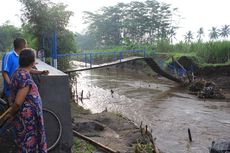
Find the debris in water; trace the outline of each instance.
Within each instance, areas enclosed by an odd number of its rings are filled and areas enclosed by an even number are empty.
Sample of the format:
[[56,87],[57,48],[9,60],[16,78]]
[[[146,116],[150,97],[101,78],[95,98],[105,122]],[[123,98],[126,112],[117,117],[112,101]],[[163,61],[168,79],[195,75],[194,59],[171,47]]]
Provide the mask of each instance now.
[[214,141],[213,140],[212,145],[210,149],[210,153],[229,153],[230,151],[230,139],[224,138],[226,139],[220,139],[216,141]]
[[192,92],[197,94],[199,98],[210,98],[219,99],[223,99],[225,98],[223,94],[222,95],[222,90],[218,88],[216,84],[214,82],[210,82],[209,80],[209,82],[203,79],[196,81],[192,83],[189,87],[189,90],[192,91]]
[[82,89],[81,94],[80,101],[83,102],[83,93],[84,91]]
[[191,130],[188,128],[188,131],[189,141],[192,142]]
[[111,88],[111,95],[113,99],[113,97],[114,90],[112,90]]

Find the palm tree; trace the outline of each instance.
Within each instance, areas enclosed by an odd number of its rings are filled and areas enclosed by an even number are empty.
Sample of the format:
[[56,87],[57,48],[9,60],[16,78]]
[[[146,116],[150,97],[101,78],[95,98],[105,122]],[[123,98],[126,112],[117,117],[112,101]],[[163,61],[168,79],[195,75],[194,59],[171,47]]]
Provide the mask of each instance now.
[[230,30],[229,25],[226,25],[222,26],[222,28],[218,31],[220,31],[219,35],[224,38],[228,38],[229,34],[230,34]]
[[212,27],[212,29],[210,31],[209,35],[210,39],[215,40],[213,39],[218,39],[218,31],[216,27]]
[[170,27],[172,28],[169,30],[169,39],[171,43],[173,43],[173,39],[176,39],[176,31],[174,31],[178,28],[174,27]]
[[193,39],[193,35],[191,31],[189,31],[183,36],[185,37],[185,41],[188,43],[191,43]]
[[204,31],[202,27],[200,28],[199,29],[197,32],[198,43],[199,42],[203,41],[202,40],[203,35],[204,37]]

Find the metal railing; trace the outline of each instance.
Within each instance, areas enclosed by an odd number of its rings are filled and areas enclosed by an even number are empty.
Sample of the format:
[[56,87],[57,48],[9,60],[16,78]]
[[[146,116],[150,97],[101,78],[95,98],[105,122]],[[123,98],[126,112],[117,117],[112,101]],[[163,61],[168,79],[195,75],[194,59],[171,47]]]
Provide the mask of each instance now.
[[96,52],[80,53],[75,53],[63,54],[59,54],[58,53],[57,58],[70,57],[78,57],[83,58],[83,62],[84,62],[86,66],[88,62],[89,63],[91,68],[93,64],[93,59],[97,57],[98,55],[101,56],[109,56],[113,57],[113,61],[120,60],[120,63],[124,57],[125,54],[128,53],[126,54],[135,53],[142,53],[144,54],[140,57],[147,57],[147,55],[146,50],[122,50],[124,51],[112,52]]

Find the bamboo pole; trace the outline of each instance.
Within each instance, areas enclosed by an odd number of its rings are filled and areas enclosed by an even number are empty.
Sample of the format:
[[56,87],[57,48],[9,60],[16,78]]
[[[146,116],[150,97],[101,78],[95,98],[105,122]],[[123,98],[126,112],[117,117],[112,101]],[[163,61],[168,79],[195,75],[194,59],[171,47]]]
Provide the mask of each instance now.
[[92,144],[97,146],[103,150],[104,151],[108,153],[121,153],[118,151],[116,151],[108,147],[93,140],[88,137],[85,136],[74,130],[73,129],[73,134],[78,137],[82,138],[82,139],[87,141]]
[[6,122],[5,117],[11,110],[13,108],[9,107],[0,117],[0,127],[3,126],[4,123]]
[[7,109],[0,117],[0,121],[2,121],[7,114],[8,113],[11,111],[11,107]]

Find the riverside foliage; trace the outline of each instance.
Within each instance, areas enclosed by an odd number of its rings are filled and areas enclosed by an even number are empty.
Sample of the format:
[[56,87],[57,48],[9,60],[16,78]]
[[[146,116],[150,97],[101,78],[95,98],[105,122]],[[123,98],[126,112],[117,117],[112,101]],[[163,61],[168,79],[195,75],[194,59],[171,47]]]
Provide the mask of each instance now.
[[[54,3],[49,0],[19,0],[22,4],[22,14],[21,18],[23,22],[22,27],[16,27],[7,22],[0,26],[0,52],[6,52],[12,48],[12,42],[15,37],[24,37],[28,42],[28,46],[37,49],[41,49],[43,37],[45,41],[46,58],[51,57],[50,50],[52,49],[49,40],[55,30],[58,38],[58,53],[73,53],[96,52],[110,52],[135,49],[147,50],[148,55],[152,56],[154,52],[165,53],[177,56],[183,54],[190,55],[197,58],[200,63],[230,63],[230,42],[227,40],[230,33],[229,25],[224,25],[221,27],[211,27],[209,33],[210,41],[205,42],[203,39],[204,35],[207,35],[202,27],[197,31],[197,35],[196,37],[192,31],[188,31],[185,35],[183,40],[175,44],[174,40],[176,35],[177,26],[180,16],[179,16],[176,8],[172,8],[171,5],[165,3],[161,3],[155,0],[147,0],[143,2],[134,1],[129,3],[119,3],[113,6],[104,7],[95,12],[85,12],[84,20],[88,26],[84,34],[74,33],[66,28],[70,20],[69,19],[74,13],[68,10],[67,9],[67,5],[60,3]],[[59,59],[60,67],[64,69],[68,65],[70,58]],[[102,56],[97,57],[98,60],[105,58]],[[111,60],[114,56],[112,53],[110,56]]]

